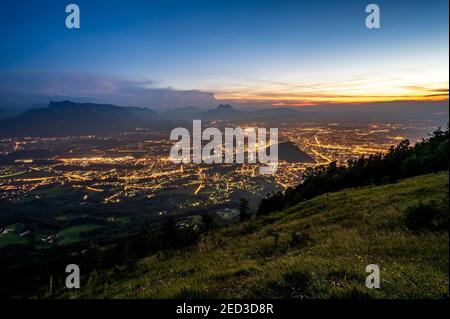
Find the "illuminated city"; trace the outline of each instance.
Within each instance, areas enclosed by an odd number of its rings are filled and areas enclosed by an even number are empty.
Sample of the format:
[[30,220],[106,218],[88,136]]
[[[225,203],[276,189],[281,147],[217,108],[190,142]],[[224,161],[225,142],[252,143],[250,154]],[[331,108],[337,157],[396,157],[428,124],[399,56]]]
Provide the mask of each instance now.
[[[448,0],[419,1],[255,0],[140,0],[124,1],[0,0],[0,299],[159,299],[142,305],[150,315],[161,313],[156,305],[164,305],[163,316],[192,317],[287,317],[307,304],[317,310],[330,309],[309,301],[329,299],[449,299],[449,85]],[[274,299],[296,300],[296,303],[275,303]],[[22,308],[10,302],[15,315]],[[77,305],[68,309],[85,311]]]
[[[424,124],[414,126],[396,123],[388,124],[375,123],[367,125],[356,124],[342,125],[330,123],[324,125],[287,123],[280,126],[280,140],[290,140],[314,158],[315,163],[289,163],[281,161],[275,176],[264,176],[259,173],[258,164],[222,164],[218,165],[196,164],[174,164],[168,158],[169,150],[172,144],[163,133],[146,131],[118,134],[106,137],[92,136],[78,137],[46,138],[3,139],[1,143],[1,155],[7,155],[13,152],[21,157],[14,160],[14,165],[2,165],[0,180],[1,197],[14,201],[30,196],[42,189],[68,187],[83,190],[81,205],[96,201],[104,203],[117,203],[128,198],[140,198],[151,199],[161,211],[184,210],[201,207],[207,207],[232,202],[245,195],[255,198],[259,198],[274,190],[281,190],[299,183],[304,169],[309,166],[321,165],[336,161],[341,164],[364,155],[385,151],[403,139],[409,139],[413,143],[434,127]],[[251,122],[250,126],[263,124]]]

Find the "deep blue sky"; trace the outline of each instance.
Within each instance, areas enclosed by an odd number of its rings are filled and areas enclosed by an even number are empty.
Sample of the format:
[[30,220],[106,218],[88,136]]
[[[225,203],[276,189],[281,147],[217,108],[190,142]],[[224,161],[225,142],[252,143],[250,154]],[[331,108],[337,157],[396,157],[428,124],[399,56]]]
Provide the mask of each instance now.
[[[125,103],[128,95],[132,104],[174,104],[169,106],[210,103],[214,96],[219,99],[312,101],[318,95],[325,101],[357,91],[356,95],[364,97],[380,94],[386,96],[409,96],[419,92],[396,90],[388,87],[421,87],[420,96],[426,90],[448,89],[448,1],[373,1],[381,7],[382,29],[369,31],[364,24],[366,15],[364,7],[372,1],[234,1],[158,1],[42,0],[38,1],[2,0],[0,4],[0,71],[4,82],[6,77],[11,80],[0,93],[0,98],[17,102],[24,87],[36,96],[47,97],[65,96],[104,100],[107,95],[117,94],[117,102]],[[69,30],[65,28],[65,6],[70,3],[79,4],[81,11],[81,29]],[[179,101],[172,103],[162,97],[179,95]]]

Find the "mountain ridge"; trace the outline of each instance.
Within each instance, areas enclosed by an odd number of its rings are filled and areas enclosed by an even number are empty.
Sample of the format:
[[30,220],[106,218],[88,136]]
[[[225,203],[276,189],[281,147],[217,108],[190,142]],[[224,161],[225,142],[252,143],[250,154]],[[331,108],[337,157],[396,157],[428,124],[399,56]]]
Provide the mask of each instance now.
[[162,117],[157,113],[149,108],[127,107],[123,107],[107,104],[79,103],[68,101],[55,102],[51,101],[46,108],[38,108],[30,109],[15,117],[6,119],[0,121],[0,136],[60,136],[111,133],[123,130],[134,129],[149,122],[157,121]]
[[120,131],[131,130],[141,127],[151,127],[155,128],[162,127],[175,127],[174,121],[187,121],[198,119],[209,121],[239,121],[266,117],[272,119],[278,116],[286,116],[286,112],[300,114],[294,110],[279,109],[255,111],[245,111],[236,109],[228,104],[221,104],[215,108],[209,110],[205,110],[193,107],[180,108],[159,113],[149,108],[124,106],[118,106],[110,104],[82,103],[66,100],[62,101],[50,101],[47,107],[33,107],[16,116],[0,119],[0,136],[7,137],[14,137],[37,136],[43,137],[115,133]]

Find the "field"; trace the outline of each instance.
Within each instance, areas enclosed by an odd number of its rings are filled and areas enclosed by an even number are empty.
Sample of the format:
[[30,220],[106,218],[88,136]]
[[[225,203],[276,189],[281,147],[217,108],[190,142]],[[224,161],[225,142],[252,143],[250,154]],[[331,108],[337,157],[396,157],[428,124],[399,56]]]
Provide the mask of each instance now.
[[30,239],[24,236],[20,236],[20,234],[23,230],[23,225],[21,224],[13,224],[9,226],[4,229],[8,229],[7,233],[1,234],[0,237],[0,248],[9,245],[20,245],[18,244],[26,245],[30,243]]
[[66,245],[74,243],[83,240],[81,236],[82,233],[91,231],[99,227],[98,225],[88,224],[82,224],[74,226],[65,229],[60,232],[58,235],[62,237],[62,240],[58,243],[61,245]]
[[[82,278],[82,289],[76,292],[64,293],[60,297],[81,298],[101,297],[112,298],[447,298],[449,294],[448,290],[449,244],[448,230],[432,231],[426,230],[412,231],[406,227],[405,216],[408,208],[424,203],[433,203],[439,206],[448,207],[448,171],[403,180],[394,184],[351,189],[322,195],[299,204],[287,210],[257,217],[247,222],[211,231],[201,236],[197,245],[187,250],[158,253],[141,260],[136,269],[125,274],[113,271],[101,272]],[[380,289],[369,289],[365,287],[366,266],[370,264],[376,264],[380,266],[381,285]]]

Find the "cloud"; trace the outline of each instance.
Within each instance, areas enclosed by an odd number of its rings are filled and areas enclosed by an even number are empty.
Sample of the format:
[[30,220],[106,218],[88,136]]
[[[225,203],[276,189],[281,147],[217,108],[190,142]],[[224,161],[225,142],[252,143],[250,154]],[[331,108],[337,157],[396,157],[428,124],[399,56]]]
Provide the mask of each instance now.
[[16,72],[0,72],[0,107],[28,107],[34,104],[47,103],[52,100],[68,99],[83,102],[108,103],[126,106],[138,106],[159,109],[191,106],[204,107],[211,107],[217,103],[213,93],[197,90],[179,90],[172,88],[157,88],[152,80],[132,80],[86,73],[53,71]]

